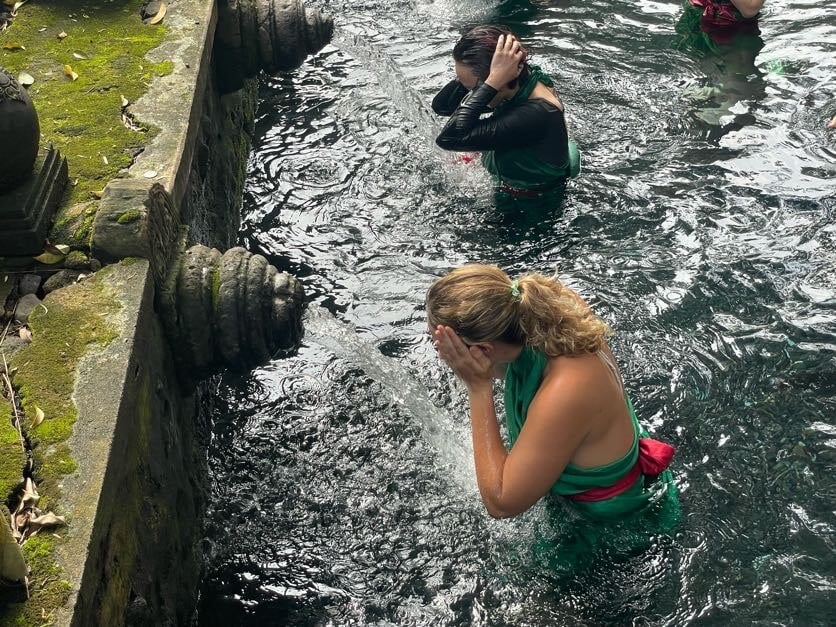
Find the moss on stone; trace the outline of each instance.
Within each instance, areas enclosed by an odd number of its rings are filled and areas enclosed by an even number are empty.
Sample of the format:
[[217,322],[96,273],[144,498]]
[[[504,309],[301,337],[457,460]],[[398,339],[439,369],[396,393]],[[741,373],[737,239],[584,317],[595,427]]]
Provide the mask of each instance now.
[[219,265],[214,268],[213,274],[212,291],[212,302],[213,310],[217,308],[217,305],[219,296],[219,292],[221,281],[221,274],[220,267]]
[[0,624],[26,627],[54,625],[56,610],[65,605],[70,597],[72,586],[63,576],[63,571],[55,562],[53,556],[56,543],[62,541],[49,533],[42,533],[28,539],[22,546],[24,557],[30,569],[30,599],[24,603],[0,606]]
[[136,257],[124,257],[120,262],[120,264],[127,267],[131,266],[135,264],[139,261],[143,259],[142,258]]
[[[32,342],[15,354],[10,365],[18,369],[15,378],[25,415],[23,425],[30,442],[35,463],[35,477],[40,495],[39,507],[44,511],[56,511],[61,477],[76,470],[76,463],[66,442],[76,418],[76,410],[72,397],[78,363],[91,347],[105,345],[117,336],[116,330],[106,317],[120,309],[118,304],[95,274],[81,283],[51,293],[44,306],[33,312],[28,321],[33,332]],[[29,539],[23,545],[24,556],[30,568],[30,599],[26,603],[0,608],[0,625],[53,625],[55,611],[67,603],[71,590],[71,584],[64,580],[61,568],[55,563],[53,555],[55,543],[61,541],[57,535],[43,533]],[[45,418],[41,424],[33,428],[27,428],[38,408],[43,410]],[[0,447],[6,441],[5,431],[0,429]],[[2,491],[3,498],[7,498],[13,486]]]
[[139,209],[133,208],[123,212],[118,216],[117,221],[120,224],[127,224],[133,222],[137,220],[141,217],[142,213]]
[[64,261],[65,265],[70,268],[77,267],[87,264],[89,260],[88,256],[84,253],[78,250],[73,250],[68,253]]
[[77,468],[77,463],[72,457],[69,446],[65,443],[61,443],[45,455],[40,470],[41,476],[57,477],[73,473]]
[[10,401],[0,394],[0,501],[6,501],[11,493],[22,480],[25,461],[25,454],[22,448],[19,434],[12,422],[12,411]]
[[[144,25],[138,15],[142,0],[117,0],[107,3],[77,0],[59,2],[27,3],[18,10],[16,18],[6,32],[0,34],[0,65],[15,75],[24,70],[36,79],[29,92],[38,111],[43,145],[52,142],[68,159],[71,184],[59,210],[51,242],[88,246],[97,203],[79,217],[65,215],[75,206],[95,199],[99,190],[122,169],[131,166],[134,155],[147,145],[156,132],[153,128],[128,129],[122,121],[122,96],[132,102],[147,91],[147,86],[154,77],[171,73],[172,62],[152,63],[144,56],[161,43],[166,31],[165,25]],[[75,82],[65,75],[64,65],[68,65],[79,75]],[[22,44],[26,49],[3,49],[2,44]],[[66,38],[57,38],[64,31]]]
[[34,416],[38,407],[44,412],[45,418],[41,424],[27,431],[35,450],[65,441],[71,434],[77,411],[71,398],[78,362],[91,345],[105,345],[118,335],[105,316],[118,310],[118,304],[106,292],[106,288],[94,277],[66,289],[53,292],[44,307],[36,309],[30,316],[29,324],[33,332],[33,341],[14,355],[12,362],[18,369],[15,379],[26,416]]

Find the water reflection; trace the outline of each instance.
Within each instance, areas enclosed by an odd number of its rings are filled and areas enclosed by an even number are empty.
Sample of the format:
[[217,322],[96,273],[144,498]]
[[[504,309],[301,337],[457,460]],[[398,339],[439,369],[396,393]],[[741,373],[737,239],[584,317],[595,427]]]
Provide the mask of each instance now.
[[684,9],[674,28],[679,38],[675,45],[676,49],[695,55],[699,60],[699,65],[706,78],[699,86],[692,86],[686,92],[686,97],[696,108],[691,110],[691,116],[705,127],[707,137],[713,140],[718,139],[728,132],[740,129],[755,122],[753,109],[766,94],[766,84],[761,71],[756,65],[756,59],[764,44],[757,21],[751,21],[732,26],[718,27],[705,24],[702,20],[702,11],[686,2]]

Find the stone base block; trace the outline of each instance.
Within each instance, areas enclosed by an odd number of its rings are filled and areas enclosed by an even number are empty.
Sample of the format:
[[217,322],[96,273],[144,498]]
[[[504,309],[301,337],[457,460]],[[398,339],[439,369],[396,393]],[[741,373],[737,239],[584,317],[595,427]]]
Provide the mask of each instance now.
[[18,256],[33,256],[42,253],[47,233],[68,181],[68,168],[66,159],[51,145],[47,150],[39,169],[36,173],[15,189],[0,196],[0,257]]

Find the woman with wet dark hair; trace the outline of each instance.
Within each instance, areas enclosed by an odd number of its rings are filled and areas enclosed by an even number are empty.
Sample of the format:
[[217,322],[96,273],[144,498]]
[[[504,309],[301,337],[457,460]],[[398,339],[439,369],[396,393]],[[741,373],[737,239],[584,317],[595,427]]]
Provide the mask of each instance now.
[[[527,51],[512,32],[502,27],[485,25],[477,27],[466,33],[453,49],[456,77],[434,99],[432,105],[435,113],[451,117],[437,138],[437,144],[445,150],[482,153],[482,163],[497,181],[501,191],[516,195],[528,196],[542,194],[554,189],[579,171],[580,157],[577,148],[568,136],[563,105],[555,91],[553,80],[529,61]],[[486,118],[481,117],[490,110],[492,115]]]

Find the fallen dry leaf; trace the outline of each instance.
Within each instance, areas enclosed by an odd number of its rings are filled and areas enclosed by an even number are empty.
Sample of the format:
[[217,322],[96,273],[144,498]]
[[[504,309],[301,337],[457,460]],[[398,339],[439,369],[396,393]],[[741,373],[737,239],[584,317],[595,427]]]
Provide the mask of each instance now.
[[48,512],[35,517],[34,517],[29,520],[29,524],[39,527],[35,531],[48,526],[66,525],[64,517],[56,515],[50,512]]
[[17,42],[7,42],[2,45],[2,49],[12,51],[21,50],[25,50],[25,46]]
[[35,428],[42,423],[45,417],[44,411],[35,405],[35,415],[32,420],[31,424],[31,428]]
[[34,482],[31,477],[27,477],[24,481],[24,491],[20,501],[14,513],[17,515],[25,509],[36,507],[40,497]]
[[87,58],[86,56],[80,53],[76,52],[74,52],[72,56],[76,59],[81,60],[86,60]]
[[24,326],[20,328],[18,334],[21,339],[30,343],[32,339],[32,333],[30,329]]
[[57,39],[62,40],[68,36],[68,35],[66,32],[62,31],[57,35]]
[[27,0],[22,0],[15,2],[13,6],[12,13],[15,14],[19,8],[25,4]]
[[160,2],[159,8],[155,14],[151,16],[144,19],[143,22],[148,25],[153,25],[158,23],[162,21],[166,14],[167,10],[167,6],[164,2]]
[[123,109],[127,107],[130,103],[128,99],[123,95],[120,95],[121,101],[121,108]]
[[44,251],[49,252],[56,254],[61,254],[65,255],[69,253],[70,249],[70,246],[66,244],[56,244],[54,245],[48,242],[44,243]]
[[34,260],[47,265],[51,265],[61,262],[69,252],[69,246],[65,244],[54,245],[46,244],[43,253],[33,258]]
[[66,64],[63,67],[64,74],[68,77],[73,81],[77,80],[79,76],[73,69],[70,65]]
[[18,84],[28,87],[34,83],[34,78],[29,74],[25,72],[21,72],[18,76]]

